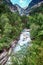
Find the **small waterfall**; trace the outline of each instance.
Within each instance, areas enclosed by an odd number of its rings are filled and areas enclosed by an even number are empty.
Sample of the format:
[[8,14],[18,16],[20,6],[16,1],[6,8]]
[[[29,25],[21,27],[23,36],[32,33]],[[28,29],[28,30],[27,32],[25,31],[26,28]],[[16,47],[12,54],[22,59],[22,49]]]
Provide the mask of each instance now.
[[25,29],[21,32],[20,37],[20,38],[16,47],[15,46],[14,52],[16,52],[20,50],[22,49],[20,48],[24,45],[28,46],[26,45],[31,41],[29,29]]
[[[30,38],[30,30],[29,29],[25,29],[21,32],[19,41],[18,41],[18,43],[15,48],[13,48],[13,54],[15,55],[16,53],[19,53],[19,51],[21,51],[23,49],[24,50],[27,46],[31,46],[30,42],[31,42],[31,38]],[[11,63],[11,55],[8,60],[6,64],[6,65],[9,65],[10,64],[11,65],[12,63]],[[24,49],[23,48],[24,48]]]

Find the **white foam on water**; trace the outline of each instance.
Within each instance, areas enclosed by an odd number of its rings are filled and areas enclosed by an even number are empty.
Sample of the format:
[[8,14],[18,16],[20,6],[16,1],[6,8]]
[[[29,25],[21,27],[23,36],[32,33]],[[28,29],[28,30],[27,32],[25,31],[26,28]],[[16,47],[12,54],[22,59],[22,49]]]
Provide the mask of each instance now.
[[[20,38],[18,42],[18,45],[15,47],[14,52],[17,52],[21,50],[21,46],[26,45],[30,42],[31,42],[30,33],[29,31],[25,30],[20,34]],[[30,44],[29,43],[29,45],[30,45]]]

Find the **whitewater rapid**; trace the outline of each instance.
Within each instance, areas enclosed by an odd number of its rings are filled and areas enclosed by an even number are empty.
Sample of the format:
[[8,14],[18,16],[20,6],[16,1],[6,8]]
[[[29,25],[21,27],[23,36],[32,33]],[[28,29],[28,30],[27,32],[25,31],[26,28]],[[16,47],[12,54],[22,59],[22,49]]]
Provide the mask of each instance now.
[[[30,42],[31,42],[31,38],[30,38],[30,29],[25,29],[21,32],[19,40],[18,41],[16,47],[14,47],[12,53],[15,55],[16,53],[18,53],[18,51],[21,51],[23,49],[24,50],[26,47],[31,46]],[[8,58],[8,61],[7,61],[6,65],[9,65],[10,64],[10,65],[13,63],[11,62],[11,56]],[[25,53],[26,50],[23,53]],[[25,48],[24,47],[25,46]],[[23,47],[23,48],[22,48]],[[24,48],[24,49],[23,48]]]
[[14,52],[17,52],[21,50],[21,46],[25,45],[26,47],[28,43],[29,44],[31,41],[30,34],[30,30],[29,29],[25,29],[21,32],[20,37],[20,38],[17,45],[14,50]]

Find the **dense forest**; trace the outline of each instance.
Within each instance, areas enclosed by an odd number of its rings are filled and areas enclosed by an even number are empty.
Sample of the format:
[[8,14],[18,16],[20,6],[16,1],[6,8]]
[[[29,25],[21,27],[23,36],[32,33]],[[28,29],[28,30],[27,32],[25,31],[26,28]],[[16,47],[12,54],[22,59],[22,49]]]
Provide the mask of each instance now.
[[16,13],[10,11],[9,7],[5,4],[3,3],[1,3],[0,6],[0,50],[6,49],[10,48],[11,42],[16,39],[18,39],[19,36],[21,32],[24,28],[30,29],[30,31],[32,42],[30,43],[34,44],[32,46],[27,48],[27,50],[26,48],[27,52],[24,57],[20,60],[19,58],[19,60],[16,58],[12,59],[12,63],[13,61],[12,65],[43,65],[43,4],[39,7],[38,7],[32,11],[30,12],[29,16],[25,16],[24,14],[24,16],[20,16],[17,11]]

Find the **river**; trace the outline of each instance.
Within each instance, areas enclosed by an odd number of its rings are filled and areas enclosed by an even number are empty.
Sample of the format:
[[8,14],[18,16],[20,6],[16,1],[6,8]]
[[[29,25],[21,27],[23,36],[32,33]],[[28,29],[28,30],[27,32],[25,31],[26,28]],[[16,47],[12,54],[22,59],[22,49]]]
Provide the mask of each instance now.
[[[21,53],[25,54],[26,52],[26,48],[29,46],[31,46],[30,42],[31,42],[30,34],[30,30],[29,29],[25,29],[21,32],[20,37],[15,48],[14,47],[12,52],[14,56],[19,53],[20,50],[21,52]],[[11,65],[11,55],[8,59],[7,63],[5,64],[8,65],[10,64]],[[20,54],[19,55],[20,57]]]

